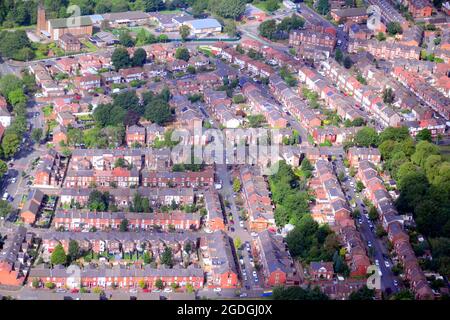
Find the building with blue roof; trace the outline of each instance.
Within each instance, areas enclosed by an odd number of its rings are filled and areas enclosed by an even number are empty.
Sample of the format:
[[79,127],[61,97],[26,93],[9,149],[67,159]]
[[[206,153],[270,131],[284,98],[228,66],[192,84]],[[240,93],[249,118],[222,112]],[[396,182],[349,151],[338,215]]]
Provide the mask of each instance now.
[[200,37],[213,36],[218,34],[221,33],[222,29],[222,25],[216,19],[210,18],[206,18],[208,19],[198,19],[194,20],[186,21],[182,24],[187,25],[191,28],[191,36]]

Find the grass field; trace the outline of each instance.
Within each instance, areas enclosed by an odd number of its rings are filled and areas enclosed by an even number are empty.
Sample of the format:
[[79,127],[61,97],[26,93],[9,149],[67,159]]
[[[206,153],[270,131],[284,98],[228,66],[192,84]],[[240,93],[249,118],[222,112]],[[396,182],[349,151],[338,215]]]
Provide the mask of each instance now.
[[178,9],[176,10],[163,10],[158,12],[161,14],[170,14],[181,13],[182,11],[183,10],[178,10]]

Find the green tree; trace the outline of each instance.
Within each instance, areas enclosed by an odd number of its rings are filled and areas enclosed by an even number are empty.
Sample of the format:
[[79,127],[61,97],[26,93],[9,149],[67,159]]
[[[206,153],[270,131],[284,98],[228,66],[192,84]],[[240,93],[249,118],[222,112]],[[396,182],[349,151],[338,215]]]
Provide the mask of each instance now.
[[242,241],[241,241],[240,237],[236,237],[234,240],[234,244],[236,251],[240,249],[242,245]]
[[378,135],[375,129],[370,127],[365,127],[363,128],[357,132],[354,138],[354,142],[357,146],[366,147],[370,147],[370,146],[374,147],[378,145]]
[[160,290],[162,290],[164,288],[164,284],[162,280],[161,279],[157,279],[155,282],[155,287],[159,289]]
[[108,192],[103,193],[97,190],[93,190],[90,194],[88,200],[88,208],[93,211],[101,211],[99,212],[107,211],[109,206],[110,196]]
[[141,289],[146,289],[147,287],[147,285],[145,281],[144,280],[140,280],[138,284]]
[[162,264],[167,266],[172,267],[173,265],[173,256],[172,249],[169,247],[165,247],[165,248],[162,254],[160,259]]
[[131,60],[127,50],[124,47],[120,47],[115,49],[112,55],[111,59],[112,63],[116,70],[129,67],[131,64]]
[[191,28],[187,25],[183,25],[179,28],[179,32],[182,39],[184,41],[188,38],[191,32]]
[[189,50],[185,47],[178,47],[175,54],[175,58],[178,59],[182,60],[187,61],[189,60],[190,56]]
[[2,178],[8,170],[8,167],[6,163],[2,160],[0,160],[0,178]]
[[410,290],[406,289],[402,289],[402,290],[392,295],[393,296],[389,299],[392,300],[415,300],[415,296],[414,295]]
[[432,136],[431,132],[428,128],[424,128],[416,135],[416,139],[419,141],[422,141],[420,140],[431,142],[432,140]]
[[349,56],[346,56],[343,61],[343,64],[346,69],[350,69],[352,67],[353,63],[353,62]]
[[10,203],[6,200],[0,200],[0,217],[6,218],[11,212],[13,209],[13,208]]
[[412,154],[411,158],[412,162],[418,165],[423,168],[426,160],[430,155],[438,155],[439,153],[439,148],[435,145],[427,141],[419,141],[416,146],[416,151]]
[[272,12],[273,12],[279,9],[280,7],[279,1],[277,0],[267,0],[266,3],[266,7],[267,11]]
[[128,227],[129,223],[127,219],[123,219],[120,224],[120,231],[122,232],[126,232],[128,231]]
[[366,286],[364,286],[362,287],[356,291],[352,292],[349,296],[349,300],[373,300],[374,298],[375,291],[372,289],[370,289]]
[[393,103],[395,98],[395,94],[392,88],[385,88],[383,91],[383,102],[389,104]]
[[274,288],[272,298],[275,300],[329,300],[328,296],[322,292],[318,287],[304,289],[301,287],[295,286],[287,287],[279,286]]
[[225,22],[225,23],[223,32],[225,33],[230,37],[235,37],[237,34],[237,30],[236,23],[232,20],[228,21]]
[[266,20],[261,23],[258,27],[259,34],[263,37],[270,39],[272,39],[274,38],[277,31],[277,25],[275,20],[271,19],[272,20]]
[[389,22],[387,25],[387,29],[388,33],[392,36],[397,34],[401,34],[403,30],[399,22]]
[[139,66],[139,67],[143,66],[146,62],[147,56],[146,52],[143,48],[139,48],[134,52],[131,63],[133,67]]
[[330,4],[328,0],[319,0],[317,4],[317,12],[324,16],[328,14],[330,11]]
[[51,255],[51,256],[50,260],[53,265],[62,265],[66,264],[67,260],[67,257],[65,252],[64,249],[61,244],[58,244],[54,249]]
[[237,177],[235,177],[233,181],[233,191],[235,192],[239,192],[241,189],[241,182],[239,178]]
[[122,32],[119,37],[119,43],[125,47],[133,47],[134,45],[135,44],[133,39],[128,32]]
[[39,278],[34,278],[32,281],[32,287],[36,289],[39,288],[40,284],[40,282]]
[[20,144],[20,140],[19,135],[13,132],[7,130],[2,140],[1,146],[5,157],[8,158],[12,157],[17,151],[18,148]]
[[228,18],[236,20],[241,17],[245,10],[246,2],[245,0],[216,0],[214,1],[210,1],[210,5],[215,13],[224,18]]
[[80,253],[80,249],[77,241],[73,240],[70,240],[69,244],[67,257],[69,258],[69,261],[74,261],[78,258]]
[[18,104],[24,104],[27,102],[27,98],[22,88],[19,88],[9,92],[7,98],[8,96],[8,100],[11,104],[11,105],[15,106]]
[[34,128],[32,131],[31,136],[32,140],[37,143],[41,140],[43,136],[43,132],[42,128]]
[[336,48],[335,55],[335,60],[340,63],[342,63],[342,62],[344,58],[344,56],[341,49],[340,48]]
[[156,99],[152,101],[146,106],[144,116],[146,119],[158,124],[161,125],[169,121],[172,117],[172,116],[168,103],[160,99]]
[[370,220],[375,221],[377,220],[379,215],[378,214],[378,213],[377,209],[373,206],[371,206],[369,210],[369,211],[368,215]]

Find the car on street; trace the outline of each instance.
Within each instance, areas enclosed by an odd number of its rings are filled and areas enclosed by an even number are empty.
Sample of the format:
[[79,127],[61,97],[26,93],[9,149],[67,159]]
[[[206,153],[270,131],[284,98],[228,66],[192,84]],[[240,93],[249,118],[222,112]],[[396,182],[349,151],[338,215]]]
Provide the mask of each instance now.
[[239,224],[242,229],[244,226],[244,222],[242,221],[241,220]]
[[243,298],[248,296],[248,294],[246,293],[242,293],[242,295],[241,293],[239,297]]
[[60,288],[56,289],[56,292],[59,293],[65,293],[66,291],[66,290],[62,288]]
[[394,285],[394,286],[398,287],[398,281],[394,279],[393,281]]
[[253,237],[257,237],[258,235],[258,233],[254,232],[252,232],[251,235]]
[[165,288],[164,291],[165,293],[169,293],[173,292],[173,289],[171,288]]
[[385,264],[386,268],[390,268],[390,265],[388,261],[385,261]]
[[219,287],[217,287],[212,290],[215,292],[220,292],[223,290]]
[[252,272],[253,277],[257,278],[257,274],[255,270]]
[[378,266],[379,266],[379,262],[376,258],[375,260],[375,264]]
[[367,242],[367,246],[369,247],[372,247],[372,244],[370,240]]
[[230,231],[233,232],[235,232],[235,228],[234,227],[230,227]]

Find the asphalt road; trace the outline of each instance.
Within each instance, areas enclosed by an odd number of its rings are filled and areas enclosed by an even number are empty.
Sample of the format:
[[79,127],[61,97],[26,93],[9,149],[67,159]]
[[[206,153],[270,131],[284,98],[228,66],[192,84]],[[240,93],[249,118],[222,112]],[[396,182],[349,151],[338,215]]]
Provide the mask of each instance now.
[[[375,227],[365,214],[368,210],[363,203],[363,195],[359,195],[355,190],[356,183],[356,179],[348,174],[342,160],[338,158],[333,164],[333,167],[337,176],[340,172],[345,172],[345,180],[342,182],[343,190],[347,197],[348,202],[352,199],[355,200],[356,206],[354,209],[359,209],[361,216],[361,224],[359,221],[355,221],[360,232],[363,238],[366,242],[368,252],[372,262],[375,264],[375,260],[378,260],[380,269],[382,273],[381,282],[382,290],[390,292],[396,292],[400,289],[394,285],[394,281],[396,278],[391,269],[393,265],[392,260],[388,258],[388,251],[383,243],[375,234]],[[389,269],[385,264],[386,260],[389,264]],[[371,250],[368,244],[370,241],[372,249]]]

